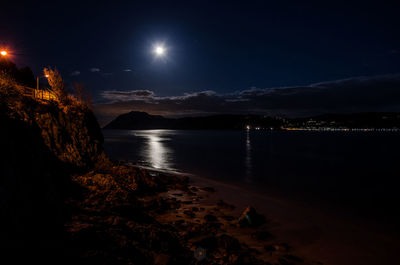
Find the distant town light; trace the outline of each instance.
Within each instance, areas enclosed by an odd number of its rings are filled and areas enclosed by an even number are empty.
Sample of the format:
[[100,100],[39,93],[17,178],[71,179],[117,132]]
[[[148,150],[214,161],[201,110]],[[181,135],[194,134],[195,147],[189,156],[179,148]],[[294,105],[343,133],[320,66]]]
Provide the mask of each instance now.
[[2,56],[6,56],[8,54],[7,51],[3,50],[0,52],[0,53]]

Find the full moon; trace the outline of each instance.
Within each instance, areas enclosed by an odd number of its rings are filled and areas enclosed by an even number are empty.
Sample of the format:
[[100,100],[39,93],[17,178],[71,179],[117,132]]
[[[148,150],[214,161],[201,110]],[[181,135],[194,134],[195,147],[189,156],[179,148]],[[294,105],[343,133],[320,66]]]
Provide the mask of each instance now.
[[165,48],[162,46],[156,46],[154,49],[154,54],[155,52],[156,56],[160,57],[164,55],[165,55]]

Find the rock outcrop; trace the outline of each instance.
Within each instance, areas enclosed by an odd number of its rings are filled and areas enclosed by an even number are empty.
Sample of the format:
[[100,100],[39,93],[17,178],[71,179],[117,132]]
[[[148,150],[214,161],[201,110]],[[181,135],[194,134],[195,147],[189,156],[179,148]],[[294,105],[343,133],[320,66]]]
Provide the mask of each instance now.
[[248,226],[249,227],[257,227],[265,223],[266,223],[266,219],[264,215],[258,213],[253,207],[249,206],[242,212],[242,213],[240,217],[238,218],[238,222],[239,226],[244,227]]
[[40,102],[28,97],[21,97],[13,101],[9,101],[5,103],[3,114],[15,120],[20,120],[24,122],[29,126],[35,126],[39,128],[43,141],[52,153],[58,157],[61,161],[77,167],[92,167],[104,158],[103,147],[102,149],[103,139],[101,129],[93,113],[86,107],[79,105],[61,106],[54,102]]
[[64,205],[63,201],[71,189],[70,172],[89,170],[106,159],[102,148],[103,139],[101,131],[96,119],[90,110],[81,106],[75,106],[63,107],[54,102],[42,102],[26,96],[20,96],[2,97],[0,103],[0,246],[22,247],[34,244],[35,246],[52,247],[62,244],[59,240],[63,231],[63,224],[65,217]]

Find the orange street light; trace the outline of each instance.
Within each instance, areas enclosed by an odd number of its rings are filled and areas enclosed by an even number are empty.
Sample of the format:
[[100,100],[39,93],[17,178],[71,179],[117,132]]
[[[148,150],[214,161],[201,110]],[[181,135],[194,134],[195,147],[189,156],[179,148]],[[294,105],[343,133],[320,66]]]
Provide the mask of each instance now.
[[6,56],[8,54],[7,51],[3,50],[1,52],[0,50],[0,54],[3,56]]
[[[36,91],[34,91],[34,96],[37,97],[37,94],[40,98],[39,82],[39,79],[42,78],[47,78],[50,76],[47,74],[43,76],[37,76],[37,84]],[[41,90],[41,96],[43,100],[43,90]]]
[[47,74],[43,76],[37,76],[37,90],[39,90],[39,79],[42,78],[47,78],[50,76]]

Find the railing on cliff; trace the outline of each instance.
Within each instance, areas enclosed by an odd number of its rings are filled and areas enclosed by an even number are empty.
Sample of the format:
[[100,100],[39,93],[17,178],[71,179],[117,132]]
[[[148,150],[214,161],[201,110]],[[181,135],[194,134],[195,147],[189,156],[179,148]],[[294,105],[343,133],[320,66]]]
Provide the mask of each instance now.
[[51,101],[53,100],[54,102],[57,98],[53,91],[47,90],[40,90],[34,89],[33,92],[33,96],[34,98],[38,98],[44,100]]
[[57,99],[57,98],[54,92],[50,90],[46,89],[35,89],[30,87],[22,86],[18,86],[18,88],[22,93],[23,95],[33,97],[31,98],[39,99],[47,101],[56,101]]

